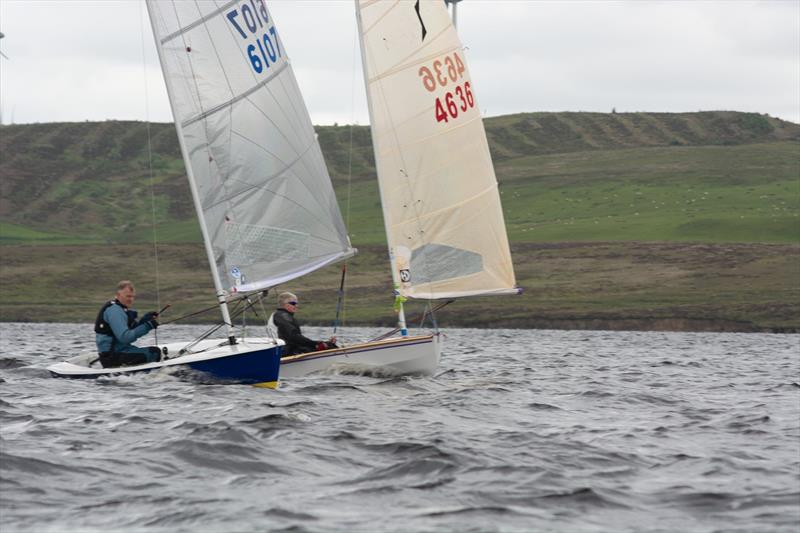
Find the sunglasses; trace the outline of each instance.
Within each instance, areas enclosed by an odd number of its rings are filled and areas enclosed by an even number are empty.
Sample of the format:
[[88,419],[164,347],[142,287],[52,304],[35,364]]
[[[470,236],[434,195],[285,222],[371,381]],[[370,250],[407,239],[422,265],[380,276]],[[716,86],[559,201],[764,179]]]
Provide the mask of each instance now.
[[286,302],[290,305],[297,306],[298,304],[298,302],[296,301],[288,301],[290,302]]

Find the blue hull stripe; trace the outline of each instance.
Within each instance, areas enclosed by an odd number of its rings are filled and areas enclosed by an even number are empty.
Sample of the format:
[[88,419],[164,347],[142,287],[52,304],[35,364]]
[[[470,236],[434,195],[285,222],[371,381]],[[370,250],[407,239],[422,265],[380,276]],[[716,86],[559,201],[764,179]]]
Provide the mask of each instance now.
[[254,383],[278,381],[279,374],[281,346],[265,350],[233,355],[215,359],[193,362],[186,365],[194,370],[205,372],[218,379],[233,380],[242,383]]

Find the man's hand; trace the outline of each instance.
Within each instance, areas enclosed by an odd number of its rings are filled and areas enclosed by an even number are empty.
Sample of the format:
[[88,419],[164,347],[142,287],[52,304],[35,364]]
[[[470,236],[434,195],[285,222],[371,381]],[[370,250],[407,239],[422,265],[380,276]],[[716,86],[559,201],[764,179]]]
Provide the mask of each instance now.
[[142,318],[141,323],[150,323],[152,329],[156,329],[159,325],[157,320],[160,313],[153,311],[145,314]]

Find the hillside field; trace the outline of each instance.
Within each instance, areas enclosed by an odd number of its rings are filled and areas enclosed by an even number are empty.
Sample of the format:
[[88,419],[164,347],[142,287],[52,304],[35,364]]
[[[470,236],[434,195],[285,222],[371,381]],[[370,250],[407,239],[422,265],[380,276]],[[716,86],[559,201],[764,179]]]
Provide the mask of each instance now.
[[[490,118],[486,120],[519,285],[526,289],[522,297],[482,298],[456,302],[440,314],[442,325],[501,327],[712,330],[739,331],[800,331],[800,126],[755,113],[706,112],[702,113],[533,113]],[[210,278],[173,125],[113,122],[0,126],[0,321],[90,321],[118,278],[136,279],[142,306],[155,303],[154,235],[158,242],[160,301],[173,303],[175,315],[213,304]],[[361,253],[348,264],[347,321],[352,324],[390,324],[394,321],[384,235],[368,127],[327,126],[316,128],[352,240]],[[326,324],[335,308],[339,269],[334,266],[290,284],[304,298],[303,317],[313,323]],[[153,153],[151,178],[147,148],[148,128]],[[414,315],[424,304],[413,302],[408,315]],[[199,320],[217,320],[213,313]]]

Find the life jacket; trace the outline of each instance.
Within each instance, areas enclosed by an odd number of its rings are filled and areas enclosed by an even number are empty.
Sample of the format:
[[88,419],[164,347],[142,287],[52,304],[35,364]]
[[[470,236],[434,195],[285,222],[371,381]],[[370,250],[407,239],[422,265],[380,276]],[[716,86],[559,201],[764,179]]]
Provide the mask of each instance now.
[[119,305],[125,311],[127,318],[127,324],[129,329],[135,327],[136,312],[129,310],[116,299],[104,303],[96,317],[94,329],[95,333],[106,335],[112,337],[112,345],[111,352],[113,352],[117,340],[113,333],[113,331],[108,323],[104,318],[104,314],[107,309],[113,305]]
[[267,323],[267,331],[270,336],[274,339],[278,338],[278,330],[277,326],[274,321],[275,311],[270,316]]

